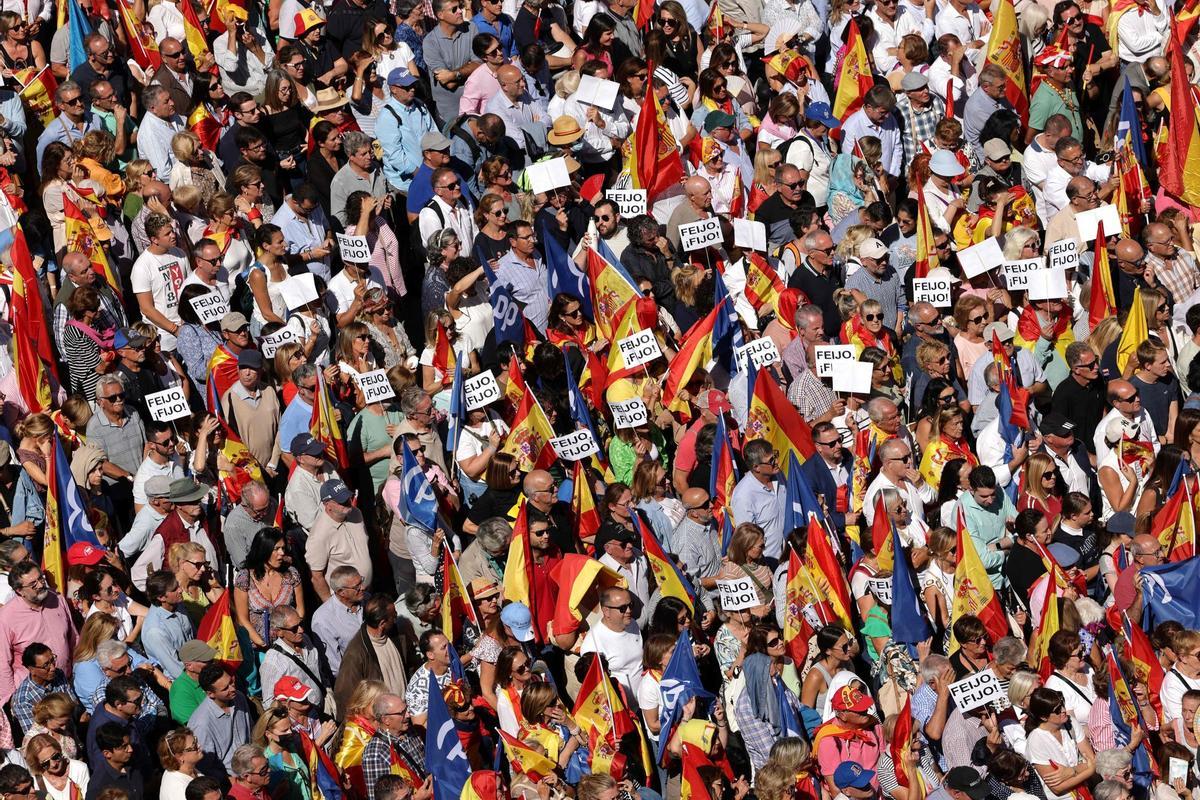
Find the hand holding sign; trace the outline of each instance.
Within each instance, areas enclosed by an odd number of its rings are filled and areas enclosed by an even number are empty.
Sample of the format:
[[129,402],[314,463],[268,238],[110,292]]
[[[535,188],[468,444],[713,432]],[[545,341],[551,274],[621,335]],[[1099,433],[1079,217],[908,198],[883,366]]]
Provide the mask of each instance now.
[[465,398],[465,404],[468,411],[480,408],[499,399],[501,394],[497,381],[491,371],[485,371],[463,382],[463,387]]
[[363,393],[365,405],[390,399],[396,395],[385,370],[379,369],[363,373],[354,373],[353,376]]

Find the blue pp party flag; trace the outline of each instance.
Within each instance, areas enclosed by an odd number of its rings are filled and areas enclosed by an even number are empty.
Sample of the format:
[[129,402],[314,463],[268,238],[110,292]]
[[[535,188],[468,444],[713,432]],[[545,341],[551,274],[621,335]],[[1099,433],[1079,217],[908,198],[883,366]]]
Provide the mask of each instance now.
[[1143,567],[1139,573],[1141,578],[1144,607],[1142,626],[1143,630],[1150,630],[1165,621],[1177,621],[1190,631],[1200,628],[1200,592],[1195,591],[1200,582],[1200,557],[1193,557],[1182,561]]
[[454,722],[440,690],[429,691],[425,743],[426,770],[432,775],[435,800],[459,800],[463,787],[471,774],[471,766],[460,741]]
[[464,359],[456,357],[451,393],[447,440],[445,445],[448,453],[456,454],[462,429],[465,425],[466,414],[463,381],[462,366]]
[[926,618],[914,574],[909,564],[896,527],[892,525],[892,534],[894,562],[892,581],[892,594],[891,617],[892,637],[894,641],[913,645],[926,640],[932,635],[932,630]]
[[583,313],[589,321],[594,319],[590,286],[586,273],[578,267],[551,232],[544,221],[537,235],[544,248],[549,296],[552,300],[557,294],[566,293],[581,302]]
[[[708,703],[715,696],[703,688],[692,649],[692,640],[685,629],[679,636],[671,658],[661,680],[659,691],[660,697],[659,715],[661,727],[656,756],[658,763],[662,764],[666,753],[666,746],[681,719],[684,707],[693,697],[706,708]],[[698,706],[697,716],[702,710]]]
[[415,525],[429,531],[435,530],[437,525],[437,500],[433,489],[408,445],[406,439],[402,443],[402,486],[397,509],[401,519],[407,524]]

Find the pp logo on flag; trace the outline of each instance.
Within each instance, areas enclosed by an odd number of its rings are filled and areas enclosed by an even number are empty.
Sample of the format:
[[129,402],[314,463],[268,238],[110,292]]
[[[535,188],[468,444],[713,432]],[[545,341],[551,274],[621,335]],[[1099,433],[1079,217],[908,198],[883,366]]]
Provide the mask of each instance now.
[[[435,501],[435,496],[431,486],[424,478],[422,471],[419,466],[415,466],[405,474],[404,482],[405,486],[405,494],[411,498],[414,504],[419,504]],[[418,488],[414,496],[414,486]]]

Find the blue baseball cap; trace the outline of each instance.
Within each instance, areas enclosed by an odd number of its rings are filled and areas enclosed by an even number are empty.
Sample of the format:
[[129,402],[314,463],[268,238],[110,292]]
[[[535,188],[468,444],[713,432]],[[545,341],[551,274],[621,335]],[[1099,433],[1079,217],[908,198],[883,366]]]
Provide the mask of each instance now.
[[824,102],[815,102],[809,104],[805,111],[805,119],[812,121],[817,122],[830,128],[835,128],[840,127],[841,123],[832,113],[830,105]]
[[836,769],[833,776],[835,784],[840,790],[851,787],[862,789],[869,788],[872,780],[876,774],[874,770],[867,769],[857,762],[853,761],[844,761]]
[[417,79],[405,68],[401,67],[397,67],[390,72],[387,77],[387,82],[389,86],[394,86],[409,87],[416,83]]
[[532,626],[532,618],[530,610],[524,603],[514,602],[504,606],[501,612],[501,620],[512,632],[514,637],[521,642],[531,641],[534,637]]
[[147,341],[145,337],[131,328],[126,327],[118,330],[114,335],[113,344],[114,349],[120,349],[128,347],[137,348],[144,346]]

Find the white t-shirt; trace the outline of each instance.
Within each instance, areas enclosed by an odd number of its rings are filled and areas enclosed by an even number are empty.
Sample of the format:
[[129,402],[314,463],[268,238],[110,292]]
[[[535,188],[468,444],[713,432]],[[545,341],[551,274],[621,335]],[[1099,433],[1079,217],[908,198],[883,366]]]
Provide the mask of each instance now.
[[[638,689],[637,696],[638,706],[641,711],[656,710],[661,706],[660,681],[646,671],[642,676]],[[659,737],[647,728],[647,732],[652,742],[657,742]]]
[[1070,681],[1058,673],[1054,673],[1045,682],[1045,687],[1059,692],[1063,695],[1066,709],[1073,723],[1073,728],[1080,740],[1086,731],[1088,718],[1096,698],[1095,692],[1090,685],[1081,686]]
[[[335,297],[337,304],[337,313],[344,313],[353,304],[354,296],[355,282],[350,279],[346,271],[342,270],[329,281],[327,289]],[[365,279],[368,289],[377,287],[383,290],[386,286],[382,273],[377,267],[368,265]],[[360,264],[359,269],[363,269]]]
[[[154,307],[170,321],[180,325],[181,321],[178,312],[179,295],[185,280],[190,271],[185,254],[177,248],[173,248],[159,256],[146,249],[138,258],[131,269],[131,286],[135,293],[151,292]],[[160,329],[160,340],[163,351],[174,351],[176,344],[175,335]]]
[[637,695],[637,690],[641,681],[643,669],[643,646],[641,633],[636,623],[631,622],[627,628],[618,632],[612,631],[602,623],[596,625],[589,630],[582,643],[580,650],[581,654],[592,652],[603,653],[608,660],[610,674],[622,682],[633,697]]
[[218,294],[223,297],[227,305],[232,292],[228,270],[223,266],[219,268],[214,284],[210,285],[206,283],[193,271],[183,282],[183,286],[196,285],[201,286],[210,291]]
[[164,465],[160,465],[145,457],[139,466],[133,480],[133,497],[135,504],[146,506],[147,500],[145,488],[147,480],[156,476],[163,476],[172,481],[186,476],[183,469],[176,459],[171,459]]
[[502,436],[508,433],[508,427],[502,419],[489,419],[490,424],[485,423],[477,428],[465,427],[460,434],[458,447],[455,453],[456,463],[476,457],[481,454],[488,444],[488,437],[491,431],[495,429]]
[[[1076,766],[1080,760],[1079,751],[1070,733],[1061,729],[1056,736],[1040,727],[1028,733],[1026,747],[1026,757],[1031,764],[1037,766],[1049,766],[1052,762],[1059,766]],[[1066,800],[1073,795],[1069,792],[1063,795],[1055,794],[1038,775],[1044,788],[1046,800]]]
[[1162,703],[1164,720],[1168,722],[1181,717],[1181,707],[1183,695],[1187,691],[1200,688],[1200,679],[1190,679],[1183,676],[1177,669],[1173,668],[1167,672],[1160,690],[1160,698]]

